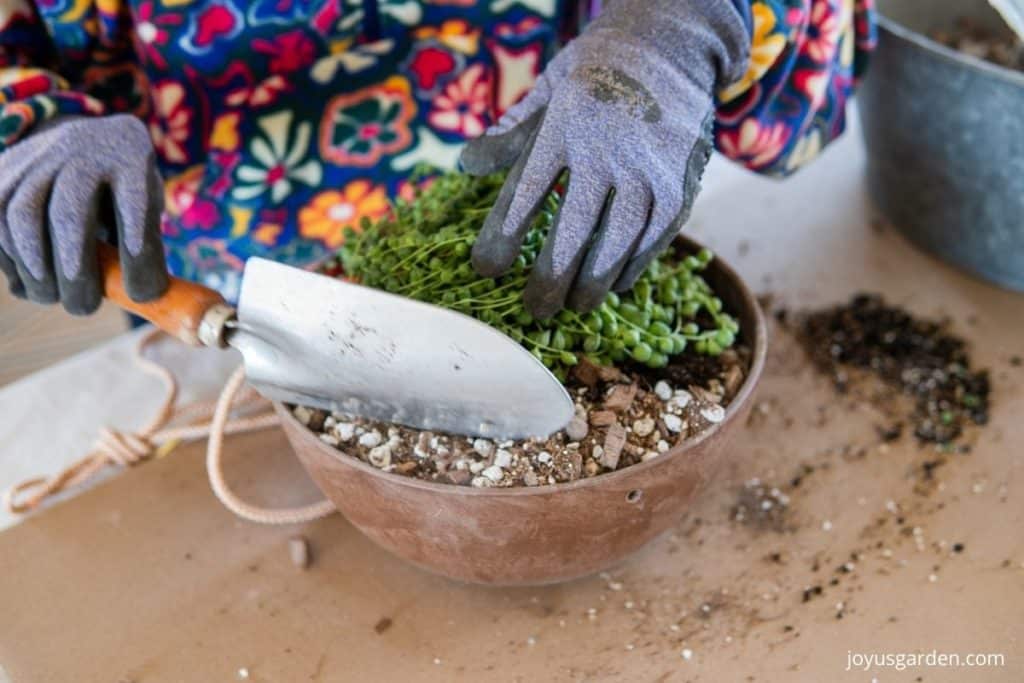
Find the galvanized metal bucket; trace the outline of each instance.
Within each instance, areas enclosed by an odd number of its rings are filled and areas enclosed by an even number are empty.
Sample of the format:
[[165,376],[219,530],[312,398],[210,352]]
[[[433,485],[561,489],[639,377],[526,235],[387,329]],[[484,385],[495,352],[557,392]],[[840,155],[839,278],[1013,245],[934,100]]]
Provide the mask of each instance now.
[[948,48],[926,37],[933,30],[950,28],[963,15],[989,29],[1010,31],[985,0],[884,0],[879,3],[879,46],[857,98],[868,152],[868,190],[884,215],[913,242],[944,260],[1004,287],[1024,291],[1024,73],[1004,68]]

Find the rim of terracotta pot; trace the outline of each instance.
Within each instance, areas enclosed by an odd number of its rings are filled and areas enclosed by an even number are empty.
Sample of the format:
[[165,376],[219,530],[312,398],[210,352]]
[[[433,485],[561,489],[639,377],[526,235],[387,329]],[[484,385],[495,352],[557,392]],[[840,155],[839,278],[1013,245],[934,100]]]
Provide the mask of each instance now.
[[[708,268],[708,272],[717,273],[721,282],[733,287],[733,294],[746,311],[733,310],[731,314],[741,319],[747,317],[754,319],[754,330],[740,329],[741,336],[751,344],[751,360],[743,385],[728,406],[723,420],[660,457],[608,473],[569,482],[528,487],[479,488],[432,482],[382,471],[355,457],[326,444],[304,425],[281,402],[275,402],[274,406],[282,420],[290,422],[308,435],[321,452],[371,476],[385,478],[392,483],[446,495],[493,497],[524,497],[566,492],[597,486],[605,486],[642,471],[660,466],[671,459],[683,457],[720,431],[728,427],[754,392],[763,370],[767,353],[767,328],[763,312],[756,298],[732,267],[716,254]],[[681,234],[675,242],[676,247],[695,252],[704,247],[700,243]]]
[[920,33],[895,20],[879,14],[877,18],[880,29],[944,61],[974,70],[1016,86],[1024,88],[1024,72],[987,61],[947,46]]

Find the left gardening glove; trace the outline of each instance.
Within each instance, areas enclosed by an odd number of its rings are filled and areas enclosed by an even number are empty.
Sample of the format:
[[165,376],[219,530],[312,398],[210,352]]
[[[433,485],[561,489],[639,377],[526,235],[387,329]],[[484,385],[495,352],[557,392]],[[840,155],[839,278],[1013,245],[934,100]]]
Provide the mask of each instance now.
[[126,292],[135,301],[153,300],[167,289],[168,278],[160,235],[160,218],[163,206],[163,185],[156,166],[154,149],[145,126],[132,115],[118,115],[100,118],[56,118],[0,154],[0,267],[15,295],[40,303],[61,302],[67,311],[80,316],[94,312],[102,302],[103,290],[96,249],[97,239],[118,245]]
[[539,318],[551,317],[567,304],[584,312],[599,306],[610,289],[627,290],[678,233],[688,216],[710,153],[715,90],[740,78],[747,67],[751,38],[743,16],[732,0],[612,0],[593,23],[553,59],[529,95],[506,113],[494,127],[465,147],[461,160],[464,170],[478,176],[509,168],[508,178],[473,248],[472,263],[480,274],[494,278],[507,270],[519,255],[522,240],[546,197],[566,169],[569,173],[568,189],[548,237],[536,261],[524,295],[528,310]]

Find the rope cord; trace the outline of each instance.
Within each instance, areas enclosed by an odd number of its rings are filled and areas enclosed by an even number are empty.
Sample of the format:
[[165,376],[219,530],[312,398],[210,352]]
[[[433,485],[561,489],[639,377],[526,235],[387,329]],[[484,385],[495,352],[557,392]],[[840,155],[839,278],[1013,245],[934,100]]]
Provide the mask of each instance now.
[[[145,357],[145,350],[165,334],[155,329],[142,337],[134,349],[134,362],[145,372],[160,379],[165,388],[163,400],[150,422],[136,433],[103,426],[89,453],[51,477],[34,477],[14,485],[4,493],[3,504],[13,514],[24,514],[37,508],[50,498],[66,490],[80,486],[97,476],[109,466],[128,467],[165,456],[181,443],[208,437],[207,456],[208,476],[215,495],[229,510],[249,521],[267,524],[286,524],[310,521],[332,514],[336,509],[326,500],[295,509],[266,509],[242,501],[227,485],[222,468],[222,447],[225,436],[268,429],[279,425],[278,417],[268,408],[268,402],[250,387],[243,387],[245,369],[240,367],[232,374],[216,402],[199,401],[177,408],[178,382],[169,369]],[[257,409],[262,411],[246,417],[231,417],[233,411]],[[185,422],[181,426],[166,427],[175,420]]]

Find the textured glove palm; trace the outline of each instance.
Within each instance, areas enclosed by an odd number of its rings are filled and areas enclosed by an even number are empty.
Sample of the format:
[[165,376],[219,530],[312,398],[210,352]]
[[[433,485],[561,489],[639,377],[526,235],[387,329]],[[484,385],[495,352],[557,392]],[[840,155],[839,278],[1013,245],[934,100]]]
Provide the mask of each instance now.
[[7,277],[12,293],[40,303],[60,302],[71,314],[91,314],[101,303],[103,292],[96,254],[97,238],[118,244],[126,291],[134,301],[151,300],[165,291],[168,281],[159,228],[163,191],[150,138],[143,124],[131,115],[117,115],[112,117],[61,119],[52,122],[0,154],[0,267]]
[[529,95],[480,138],[467,144],[461,159],[465,171],[483,175],[510,168],[508,178],[496,204],[486,221],[472,253],[473,265],[481,275],[497,277],[512,265],[534,216],[563,171],[569,170],[569,185],[556,222],[536,262],[525,295],[527,307],[538,317],[550,317],[567,304],[583,312],[598,306],[610,289],[628,289],[654,258],[665,249],[686,221],[711,149],[714,89],[740,77],[746,67],[750,38],[742,18],[730,0],[619,0],[609,3],[601,16],[554,58]]

